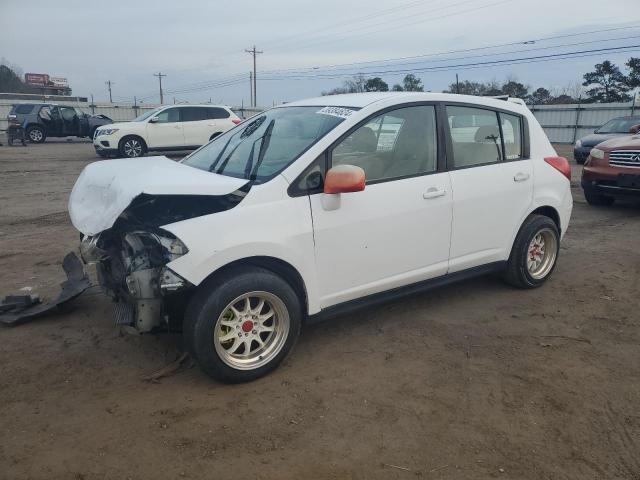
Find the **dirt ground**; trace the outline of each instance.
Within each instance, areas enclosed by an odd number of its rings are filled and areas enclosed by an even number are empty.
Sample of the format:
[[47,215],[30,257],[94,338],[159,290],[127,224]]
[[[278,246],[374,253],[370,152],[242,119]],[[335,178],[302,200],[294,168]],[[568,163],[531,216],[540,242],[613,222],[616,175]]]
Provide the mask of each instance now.
[[[215,383],[195,367],[150,384],[140,378],[177,358],[179,335],[120,336],[113,323],[108,300],[97,292],[88,292],[76,302],[74,311],[13,328],[0,328],[0,479],[294,479],[307,478],[352,479],[640,479],[640,205],[626,202],[607,208],[588,207],[578,186],[580,168],[574,164],[574,213],[554,275],[540,290],[516,291],[492,277],[468,281],[306,328],[295,351],[274,374],[250,384],[232,386]],[[89,142],[48,142],[44,144],[0,149],[0,294],[19,293],[24,286],[52,296],[62,278],[61,258],[77,246],[78,236],[65,213],[68,194],[81,169],[96,158]]]

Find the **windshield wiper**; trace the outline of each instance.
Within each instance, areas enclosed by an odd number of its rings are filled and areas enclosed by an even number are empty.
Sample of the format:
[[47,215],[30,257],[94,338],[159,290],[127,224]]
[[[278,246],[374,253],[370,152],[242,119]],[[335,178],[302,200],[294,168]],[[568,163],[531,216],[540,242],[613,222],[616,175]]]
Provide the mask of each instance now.
[[[252,164],[249,163],[246,170],[251,172],[248,177],[249,181],[253,183],[257,177],[257,172],[264,158],[266,152],[270,143],[271,136],[275,123],[275,118],[268,125],[264,134],[262,137],[262,142],[259,151],[258,155],[258,159],[254,167],[251,168]],[[251,155],[251,163],[253,160],[253,155]],[[253,154],[253,148],[252,151]]]

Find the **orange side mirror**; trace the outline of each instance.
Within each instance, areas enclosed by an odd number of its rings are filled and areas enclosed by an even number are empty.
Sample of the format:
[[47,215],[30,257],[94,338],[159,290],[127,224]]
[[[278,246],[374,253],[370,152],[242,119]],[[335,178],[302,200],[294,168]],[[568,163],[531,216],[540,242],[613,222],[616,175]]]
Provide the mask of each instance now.
[[630,133],[635,135],[636,134],[640,132],[640,123],[639,125],[635,125],[630,128]]
[[329,194],[348,193],[361,191],[365,189],[365,173],[362,168],[352,165],[338,165],[328,170],[324,182],[324,193]]

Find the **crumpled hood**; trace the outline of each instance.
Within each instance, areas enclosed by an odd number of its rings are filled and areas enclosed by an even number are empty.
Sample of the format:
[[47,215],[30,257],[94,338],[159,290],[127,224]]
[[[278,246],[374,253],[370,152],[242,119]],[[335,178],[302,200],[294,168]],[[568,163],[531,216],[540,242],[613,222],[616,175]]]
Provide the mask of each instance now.
[[71,220],[76,229],[86,235],[94,235],[113,226],[117,219],[136,197],[142,194],[159,195],[205,195],[218,196],[230,194],[246,184],[247,180],[224,176],[197,169],[163,157],[144,157],[136,159],[124,159],[99,161],[86,166],[76,182],[69,198],[69,212]]
[[618,137],[626,134],[620,134],[616,133],[610,134],[595,134],[595,133],[586,136],[580,139],[581,143],[583,147],[593,147],[600,143],[612,138]]

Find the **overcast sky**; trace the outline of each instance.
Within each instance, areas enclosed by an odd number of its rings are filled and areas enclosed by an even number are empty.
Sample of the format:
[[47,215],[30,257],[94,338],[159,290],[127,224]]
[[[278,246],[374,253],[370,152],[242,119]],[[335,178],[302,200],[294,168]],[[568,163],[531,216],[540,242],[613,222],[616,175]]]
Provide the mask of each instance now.
[[[158,81],[152,74],[161,70],[164,74],[165,101],[218,102],[233,105],[249,102],[249,72],[252,67],[251,56],[243,51],[254,45],[265,52],[258,56],[258,103],[264,106],[311,96],[341,84],[344,78],[325,78],[318,75],[345,75],[360,71],[417,70],[427,90],[441,91],[459,75],[461,79],[485,81],[513,76],[533,87],[557,88],[576,82],[597,63],[608,58],[621,66],[631,56],[640,56],[640,47],[624,52],[605,52],[580,58],[479,68],[459,67],[436,71],[423,71],[429,68],[632,45],[640,45],[640,0],[400,0],[381,3],[370,0],[340,0],[206,1],[113,0],[102,2],[82,0],[48,1],[0,0],[0,55],[25,71],[67,77],[75,95],[94,95],[97,102],[109,100],[105,80],[112,80],[114,100],[132,102],[134,94],[148,103],[158,103]],[[381,63],[349,64],[453,51],[458,53]],[[491,49],[477,48],[564,35],[571,36]],[[390,84],[399,82],[404,74],[375,73]],[[574,34],[615,28],[619,29],[585,35]],[[327,65],[348,64],[338,68]]]

